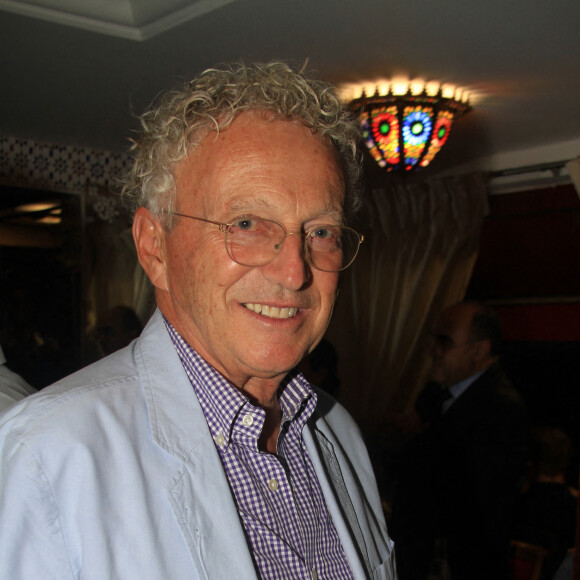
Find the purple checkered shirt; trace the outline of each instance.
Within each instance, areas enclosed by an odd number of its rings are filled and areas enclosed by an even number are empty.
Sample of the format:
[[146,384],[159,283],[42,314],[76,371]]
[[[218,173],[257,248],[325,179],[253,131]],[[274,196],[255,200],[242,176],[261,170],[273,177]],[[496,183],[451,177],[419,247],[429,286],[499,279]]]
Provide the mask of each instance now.
[[278,443],[278,456],[258,451],[258,441],[265,418],[264,410],[251,404],[244,395],[198,355],[166,320],[167,328],[200,403],[223,464],[260,576],[265,579],[320,579],[337,580],[353,578],[339,538],[329,513],[315,472],[301,436],[304,425],[315,409],[317,397],[301,374],[294,377],[285,385],[279,396],[283,417]]

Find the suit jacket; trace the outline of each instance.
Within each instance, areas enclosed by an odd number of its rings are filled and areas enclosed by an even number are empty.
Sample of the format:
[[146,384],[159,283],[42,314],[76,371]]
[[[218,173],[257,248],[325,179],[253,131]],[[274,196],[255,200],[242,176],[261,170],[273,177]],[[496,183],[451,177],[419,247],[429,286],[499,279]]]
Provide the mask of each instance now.
[[[398,558],[410,560],[412,568],[418,566],[419,553],[426,559],[430,557],[434,537],[447,537],[450,564],[469,567],[467,571],[451,576],[455,578],[502,578],[507,569],[511,514],[518,484],[525,472],[527,433],[526,411],[521,399],[496,365],[490,367],[461,394],[444,414],[432,420],[428,428],[411,443],[393,508],[393,529],[395,541],[400,545]],[[405,575],[401,571],[401,577],[424,577],[421,573]],[[428,567],[428,561],[420,569]]]
[[426,435],[437,448],[436,456],[440,462],[438,469],[438,485],[449,514],[450,525],[461,524],[471,529],[477,526],[483,537],[493,538],[509,533],[509,514],[518,483],[524,475],[527,444],[527,425],[525,408],[519,395],[495,365],[486,370],[451,406],[439,419],[433,422]]
[[[29,580],[34,578],[53,579],[189,580],[196,579],[257,578],[257,573],[229,485],[202,411],[165,328],[160,312],[156,312],[141,336],[128,347],[53,385],[10,410],[0,423],[0,554],[0,578]],[[302,435],[312,458],[325,498],[355,578],[395,578],[391,542],[388,536],[372,470],[356,425],[342,407],[324,397]]]

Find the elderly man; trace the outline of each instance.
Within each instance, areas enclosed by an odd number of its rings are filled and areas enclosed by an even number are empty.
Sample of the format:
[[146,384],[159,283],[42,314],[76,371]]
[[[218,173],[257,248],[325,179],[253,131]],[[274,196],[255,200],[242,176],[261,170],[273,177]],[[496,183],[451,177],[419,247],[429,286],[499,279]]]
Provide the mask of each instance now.
[[392,525],[397,547],[397,559],[401,580],[426,580],[437,540],[440,551],[437,557],[447,556],[452,580],[499,580],[507,578],[510,516],[518,481],[524,475],[527,427],[525,409],[520,398],[498,367],[501,336],[499,323],[494,313],[485,305],[474,302],[462,302],[447,309],[441,314],[434,328],[431,379],[416,401],[416,410],[430,425],[410,445],[404,470],[394,499]]
[[135,144],[136,160],[125,194],[135,200],[134,236],[140,262],[156,289],[158,309],[139,338],[128,347],[47,389],[41,396],[13,410],[2,426],[0,545],[0,577],[9,579],[56,578],[161,580],[281,578],[394,578],[391,541],[387,534],[372,470],[357,428],[343,408],[310,386],[293,368],[321,340],[333,310],[339,276],[355,259],[362,237],[345,225],[345,205],[353,203],[358,168],[355,156],[356,126],[327,85],[307,79],[279,62],[267,65],[209,70],[180,91],[167,94],[156,108],[142,116],[142,136]]

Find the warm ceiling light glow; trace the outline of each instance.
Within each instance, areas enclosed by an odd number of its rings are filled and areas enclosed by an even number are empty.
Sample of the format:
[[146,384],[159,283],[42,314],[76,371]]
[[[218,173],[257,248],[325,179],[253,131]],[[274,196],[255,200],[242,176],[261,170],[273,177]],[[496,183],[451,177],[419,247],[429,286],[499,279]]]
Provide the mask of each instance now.
[[453,85],[445,84],[446,85],[442,85],[441,89],[442,97],[450,99],[454,98],[455,91],[455,87]]
[[[391,85],[391,90],[394,95],[402,95],[406,94],[409,88],[409,83],[408,79],[404,78],[393,78]],[[385,92],[380,94],[386,94]]]
[[411,81],[402,77],[390,79],[382,79],[372,82],[339,86],[339,95],[359,117],[364,140],[372,156],[381,167],[385,167],[389,171],[399,171],[404,173],[428,166],[447,140],[453,121],[470,110],[469,94],[465,89],[448,84],[418,79]]
[[45,211],[58,208],[60,204],[54,203],[36,203],[24,204],[16,207],[14,211],[20,213],[27,213],[34,212]]
[[37,203],[23,204],[15,207],[12,212],[19,220],[33,220],[36,224],[53,225],[61,224],[62,206],[57,202],[41,202]]
[[410,82],[409,83],[410,90],[412,95],[418,95],[422,93],[425,89],[426,83],[422,80],[418,79]]
[[60,217],[56,215],[48,215],[38,220],[38,223],[46,224],[47,225],[57,225],[61,223],[61,217]]
[[440,83],[436,81],[430,81],[432,82],[427,82],[425,85],[425,89],[426,93],[430,96],[436,96],[440,89]]
[[368,96],[372,96],[376,92],[381,95],[389,93],[390,88],[390,82],[386,81],[379,82],[374,88],[371,84],[367,87],[366,87],[365,91]]

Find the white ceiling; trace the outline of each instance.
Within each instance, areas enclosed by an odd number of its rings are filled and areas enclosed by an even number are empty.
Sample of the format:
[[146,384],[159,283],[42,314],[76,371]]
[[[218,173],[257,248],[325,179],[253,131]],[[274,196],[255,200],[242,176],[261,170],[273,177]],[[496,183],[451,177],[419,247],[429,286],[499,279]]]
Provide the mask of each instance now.
[[173,86],[211,66],[232,60],[261,61],[284,59],[299,65],[309,59],[309,67],[328,80],[338,83],[399,74],[452,83],[467,88],[473,95],[474,109],[454,126],[448,145],[432,165],[462,167],[475,163],[490,169],[571,158],[580,155],[580,2],[576,0],[439,0],[406,0],[163,0],[0,0],[0,134],[49,142],[123,151],[136,124],[135,117],[161,90]]
[[31,0],[24,2],[20,0],[0,0],[0,9],[52,22],[119,37],[141,41],[166,31],[191,19],[200,16],[235,0],[63,0]]

